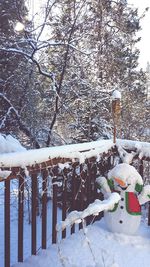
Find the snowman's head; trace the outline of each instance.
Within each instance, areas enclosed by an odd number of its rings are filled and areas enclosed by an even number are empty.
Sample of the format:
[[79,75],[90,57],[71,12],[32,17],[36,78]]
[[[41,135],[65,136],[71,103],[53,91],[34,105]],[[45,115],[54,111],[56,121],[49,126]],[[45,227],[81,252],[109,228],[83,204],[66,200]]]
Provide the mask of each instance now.
[[134,167],[126,163],[122,163],[117,165],[113,168],[113,169],[109,171],[108,176],[108,180],[111,185],[111,183],[113,184],[113,188],[117,191],[122,191],[131,192],[140,191],[140,188],[142,188],[143,182],[141,175],[140,175]]

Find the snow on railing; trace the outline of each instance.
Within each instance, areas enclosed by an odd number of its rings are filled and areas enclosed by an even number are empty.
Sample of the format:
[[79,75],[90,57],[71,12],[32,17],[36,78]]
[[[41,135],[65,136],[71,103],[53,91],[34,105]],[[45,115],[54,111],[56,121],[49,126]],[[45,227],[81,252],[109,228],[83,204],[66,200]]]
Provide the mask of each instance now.
[[[40,197],[41,207],[41,221],[42,227],[41,246],[44,250],[47,246],[47,222],[48,218],[47,213],[47,203],[49,199],[49,184],[51,181],[52,197],[51,195],[52,207],[52,221],[48,223],[52,224],[52,243],[56,243],[57,239],[57,233],[56,226],[58,222],[58,206],[61,205],[62,219],[65,223],[61,228],[62,234],[62,238],[66,238],[66,218],[69,211],[77,210],[76,216],[81,220],[88,216],[86,220],[87,224],[93,220],[93,216],[89,215],[98,213],[102,210],[100,206],[100,200],[95,202],[95,204],[89,205],[97,199],[101,198],[100,194],[97,190],[95,179],[100,175],[104,177],[116,162],[115,157],[129,164],[136,158],[140,157],[140,161],[139,170],[142,177],[144,168],[143,159],[150,159],[150,144],[124,140],[117,140],[116,146],[111,140],[101,140],[94,142],[46,148],[19,151],[10,153],[4,153],[0,154],[0,178],[4,182],[5,194],[4,201],[5,249],[5,267],[10,267],[10,252],[11,248],[10,237],[10,227],[11,223],[10,210],[11,188],[11,178],[15,179],[18,184],[18,261],[23,261],[23,252],[24,233],[23,229],[24,213],[24,208],[25,186],[28,180],[30,186],[29,190],[31,195],[30,204],[31,202],[31,253],[36,256],[37,250],[37,236],[38,234],[36,226],[37,222],[37,199],[40,193],[37,191],[39,180],[38,176],[40,172],[41,186],[41,193]],[[71,234],[75,232],[76,228],[72,219],[75,214],[71,213],[69,222],[73,223],[70,230]],[[82,223],[79,223],[79,229],[82,229]],[[107,205],[112,203],[112,199],[109,203],[102,202]],[[85,209],[86,212],[81,212]]]
[[[32,166],[36,164],[40,164],[44,162],[51,161],[56,158],[63,159],[77,160],[81,163],[84,163],[86,159],[93,157],[98,157],[101,153],[106,153],[110,150],[116,146],[111,140],[100,140],[96,141],[78,144],[66,145],[54,147],[35,149],[28,150],[20,149],[21,151],[14,152],[10,153],[0,153],[0,168],[4,168],[17,167],[25,168],[27,166]],[[126,162],[131,163],[132,159],[136,156],[140,159],[145,158],[150,159],[150,143],[135,141],[127,140],[123,140],[119,139],[121,140],[117,140],[116,145],[119,151],[123,148],[134,152],[128,156],[125,152]],[[123,153],[122,154],[124,157]]]
[[[57,235],[56,226],[58,222],[58,207],[61,207],[62,216],[62,220],[65,220],[68,210],[70,211],[75,209],[82,210],[97,198],[97,192],[95,180],[98,172],[104,175],[106,170],[110,169],[111,163],[112,147],[114,147],[112,141],[104,141],[106,140],[96,142],[41,149],[9,153],[4,153],[0,155],[0,161],[1,165],[0,176],[4,175],[2,180],[0,181],[4,183],[5,192],[4,193],[4,221],[5,231],[4,235],[5,241],[4,246],[7,250],[5,248],[5,267],[10,267],[11,263],[10,253],[11,254],[10,230],[12,225],[10,212],[11,198],[11,183],[16,184],[18,206],[18,236],[15,238],[18,239],[18,261],[21,262],[24,260],[24,228],[24,211],[25,213],[27,198],[25,201],[27,183],[30,196],[29,203],[30,207],[31,235],[29,242],[31,242],[31,254],[36,255],[38,248],[37,239],[39,235],[37,228],[37,220],[39,207],[41,207],[41,223],[42,227],[41,246],[44,250],[47,246],[47,240],[48,236],[47,229],[47,223],[51,224],[52,232],[52,243],[56,243],[57,239]],[[48,202],[51,199],[52,208],[51,221],[49,216],[47,216],[48,208]],[[72,225],[70,230],[71,234],[78,230]],[[62,238],[66,238],[66,231],[65,228],[62,232]],[[52,190],[52,194],[49,198],[49,191]],[[82,229],[82,224],[79,224],[79,229]],[[91,220],[89,217],[88,219],[89,223]],[[40,185],[40,192],[38,189]]]
[[93,215],[94,216],[98,216],[100,212],[105,211],[107,211],[113,209],[114,205],[118,203],[121,198],[119,194],[115,192],[111,194],[108,199],[102,201],[102,200],[97,199],[92,203],[83,211],[73,211],[68,215],[66,219],[58,224],[57,225],[56,230],[57,228],[57,231],[63,230],[69,226],[80,223],[89,216]]
[[145,158],[150,159],[150,143],[146,142],[142,142],[138,141],[128,140],[118,139],[116,143],[117,147],[120,146],[130,151],[136,152],[136,156],[137,155],[139,159]]
[[24,151],[9,153],[0,154],[0,168],[8,167],[19,167],[23,168],[27,166],[33,166],[33,165],[42,163],[57,158],[67,158],[71,160],[78,159],[80,163],[82,163],[87,159],[93,157],[97,157],[99,154],[106,153],[112,148],[114,147],[112,140],[102,140],[98,141],[92,142],[78,144],[68,145],[53,147],[37,149],[33,149]]

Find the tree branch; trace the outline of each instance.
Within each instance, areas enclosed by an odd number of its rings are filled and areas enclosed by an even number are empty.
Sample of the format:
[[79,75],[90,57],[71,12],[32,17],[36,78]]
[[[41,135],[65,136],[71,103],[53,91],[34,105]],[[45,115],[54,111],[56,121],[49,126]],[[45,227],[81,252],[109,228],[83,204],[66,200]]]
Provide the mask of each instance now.
[[[11,110],[14,113],[19,125],[21,131],[25,133],[27,137],[28,136],[34,143],[36,148],[40,148],[40,146],[38,142],[35,137],[36,136],[33,136],[30,130],[21,119],[21,118],[18,112],[11,103],[9,99],[4,95],[1,92],[0,94],[0,98],[8,105],[9,115]],[[6,118],[7,120],[7,117]]]

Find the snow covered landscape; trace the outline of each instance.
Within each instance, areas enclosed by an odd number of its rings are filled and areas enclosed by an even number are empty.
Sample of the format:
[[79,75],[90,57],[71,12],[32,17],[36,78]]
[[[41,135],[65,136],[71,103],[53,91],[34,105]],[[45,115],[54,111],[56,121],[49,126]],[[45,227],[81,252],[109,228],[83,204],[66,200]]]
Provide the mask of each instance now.
[[74,234],[69,238],[62,241],[56,245],[50,246],[48,250],[40,252],[38,256],[32,256],[26,261],[22,264],[17,264],[13,266],[18,267],[30,267],[34,266],[41,267],[53,266],[60,267],[64,266],[67,267],[110,267],[134,267],[132,266],[141,267],[148,267],[150,259],[150,230],[148,226],[142,224],[137,234],[133,236],[127,236],[127,235],[109,232],[105,225],[103,220],[95,223],[89,226],[85,229],[76,234]]
[[[35,265],[39,267],[47,267],[49,263],[56,267],[63,266],[80,266],[91,267],[93,266],[98,267],[103,266],[116,267],[133,266],[133,262],[138,266],[148,267],[150,247],[150,230],[147,224],[147,209],[143,208],[142,218],[139,229],[136,225],[138,222],[137,218],[129,223],[126,215],[119,213],[119,217],[111,222],[115,226],[114,230],[109,231],[110,226],[107,221],[107,217],[86,227],[83,220],[88,216],[92,215],[96,216],[102,211],[107,211],[113,209],[115,203],[121,203],[121,196],[117,193],[111,193],[106,181],[97,177],[97,183],[102,187],[104,195],[106,195],[106,200],[96,200],[83,211],[73,211],[69,214],[64,222],[61,221],[61,209],[58,209],[58,219],[57,223],[58,239],[58,243],[50,246],[52,234],[52,227],[47,223],[47,250],[41,250],[41,217],[38,215],[37,222],[38,236],[37,240],[38,256],[30,256],[31,246],[31,224],[28,223],[28,216],[25,212],[24,229],[24,263],[17,263],[17,251],[16,240],[18,228],[17,213],[18,213],[17,204],[17,189],[16,182],[11,182],[11,243],[11,265],[17,267],[21,266],[26,267],[31,267]],[[76,158],[82,165],[87,158],[95,157],[100,160],[99,155],[104,152],[107,153],[114,145],[111,140],[104,140],[93,142],[74,145],[62,146],[54,148],[48,148],[37,150],[25,150],[17,140],[10,136],[6,138],[1,136],[1,156],[0,154],[1,169],[7,166],[12,167],[19,166],[23,168],[51,159],[57,158]],[[124,140],[117,140],[118,151],[123,163],[118,165],[108,173],[108,179],[112,180],[112,177],[117,177],[117,182],[123,178],[121,185],[128,183],[135,185],[127,187],[129,192],[133,192],[136,183],[144,185],[141,177],[134,167],[127,165],[133,161],[134,155],[138,155],[140,159],[150,157],[150,145],[146,143]],[[2,181],[0,184],[0,225],[1,229],[4,227],[4,185]],[[4,242],[4,232],[1,231],[0,236],[1,243],[0,250],[0,266],[4,266]],[[73,223],[77,225],[83,221],[83,229],[70,236],[68,232]],[[120,220],[121,217],[130,227],[130,229],[122,227],[120,233],[117,233],[116,220]],[[139,199],[142,205],[148,200],[146,196],[150,195],[149,184]],[[52,206],[50,201],[47,208],[49,221],[52,221]],[[67,238],[62,241],[60,237],[61,230],[67,228]],[[1,170],[1,178],[6,179],[11,172]],[[136,232],[130,236],[131,225]],[[66,164],[60,164],[61,169],[70,166]],[[129,153],[124,149],[130,149],[134,153]],[[135,260],[135,257],[133,261],[133,255],[137,255]],[[25,204],[25,210],[27,210],[26,202]],[[127,234],[123,233],[124,229]]]
[[[46,267],[50,265],[58,267],[78,267],[82,265],[84,267],[100,267],[104,266],[109,267],[124,267],[128,266],[131,267],[135,266],[140,267],[148,267],[150,259],[150,230],[148,225],[147,227],[147,221],[141,223],[141,225],[137,233],[133,236],[127,236],[127,235],[109,232],[104,221],[97,222],[91,225],[86,228],[62,241],[59,241],[57,245],[49,245],[51,237],[50,227],[48,227],[49,237],[47,242],[48,244],[48,250],[41,250],[38,252],[38,256],[32,256],[28,259],[31,250],[29,241],[31,228],[27,221],[25,224],[25,238],[24,242],[25,250],[25,262],[16,264],[17,258],[17,250],[15,246],[16,242],[17,226],[16,215],[13,208],[12,216],[12,248],[13,248],[11,257],[11,261],[14,267],[31,267],[35,266],[40,267]],[[3,236],[3,231],[1,231],[0,236],[1,243],[0,250],[0,266],[4,266],[3,257],[4,253],[2,244]],[[1,201],[1,217],[0,225],[2,230],[3,225],[2,206],[2,202]],[[41,225],[38,221],[38,231],[41,231]],[[50,207],[48,216],[51,216]],[[40,239],[37,244],[40,248]]]

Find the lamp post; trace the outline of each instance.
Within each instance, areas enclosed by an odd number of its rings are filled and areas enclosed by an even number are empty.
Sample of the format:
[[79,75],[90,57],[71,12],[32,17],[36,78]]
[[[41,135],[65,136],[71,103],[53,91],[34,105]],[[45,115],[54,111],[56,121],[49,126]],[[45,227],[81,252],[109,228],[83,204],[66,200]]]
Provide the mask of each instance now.
[[117,90],[115,90],[112,94],[112,111],[113,125],[114,129],[113,127],[113,142],[116,143],[117,127],[118,122],[120,118],[121,112],[121,93]]

